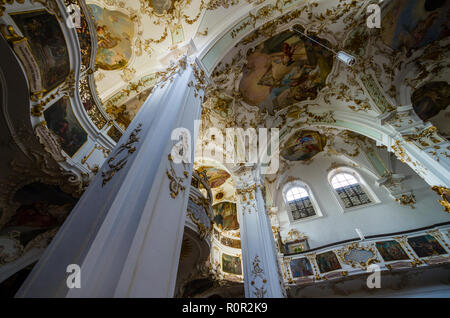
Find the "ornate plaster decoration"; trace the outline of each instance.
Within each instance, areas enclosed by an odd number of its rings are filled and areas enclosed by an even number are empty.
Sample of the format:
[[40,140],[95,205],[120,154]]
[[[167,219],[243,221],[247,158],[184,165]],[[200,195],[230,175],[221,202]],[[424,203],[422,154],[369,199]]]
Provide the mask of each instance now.
[[[260,262],[261,262],[258,255],[255,255],[254,259],[252,261],[252,267],[251,271],[252,277],[250,284],[253,289],[252,294],[257,298],[265,298],[266,292],[267,294],[267,290],[264,285],[268,282],[264,276],[264,269],[261,267]],[[256,282],[254,282],[258,279],[258,277],[261,282],[262,283],[258,286]]]
[[298,230],[294,229],[289,230],[289,231],[285,240],[285,242],[292,242],[297,240],[306,239],[309,237],[303,233],[300,233]]
[[444,207],[445,211],[445,212],[450,213],[450,189],[447,188],[442,186],[434,186],[430,188],[435,192],[440,196],[441,196],[442,200],[438,200],[439,203]]
[[[136,128],[132,131],[127,141],[119,146],[116,151],[107,162],[109,168],[105,171],[102,172],[102,176],[103,180],[102,183],[102,187],[106,185],[113,177],[116,173],[122,169],[126,165],[129,155],[135,153],[136,147],[133,145],[139,141],[138,133],[142,130],[142,124],[138,124]],[[128,154],[124,157],[115,163],[114,162],[119,154],[123,152],[125,149]]]
[[43,145],[45,150],[58,162],[62,162],[66,160],[66,157],[63,155],[61,146],[59,140],[58,136],[48,129],[45,122],[41,122],[41,124],[35,126],[35,133],[38,138],[39,142]]
[[144,45],[147,49],[152,43],[159,44],[166,40],[170,32],[172,34],[176,32],[180,27],[182,30],[182,23],[185,23],[189,25],[195,24],[200,17],[202,11],[205,7],[205,2],[201,0],[197,13],[194,17],[191,17],[186,14],[187,9],[192,2],[191,0],[183,0],[177,1],[169,0],[165,0],[157,2],[148,0],[140,0],[140,11],[152,18],[154,24],[164,26],[164,30],[162,34],[159,38],[155,39],[154,38],[146,39]]
[[396,201],[402,205],[406,206],[410,206],[412,209],[416,209],[415,208],[414,204],[416,203],[415,195],[410,193],[411,194],[403,194],[397,198],[396,197]]
[[[186,188],[183,183],[189,176],[188,170],[184,170],[183,177],[178,177],[175,170],[173,166],[173,159],[171,155],[169,154],[168,158],[170,167],[166,172],[167,175],[170,181],[170,185],[169,185],[171,196],[174,200],[177,197],[180,192],[184,192]],[[184,167],[187,164],[183,163]]]
[[434,145],[443,142],[447,141],[441,137],[437,135],[437,128],[433,126],[431,126],[417,133],[413,134],[404,135],[405,142],[406,141],[415,143],[418,147],[422,149],[431,145],[429,144]]
[[353,268],[358,267],[364,270],[366,270],[369,265],[374,263],[379,262],[377,255],[375,251],[375,246],[362,246],[357,242],[355,242],[335,251],[339,257],[342,263],[352,266]]

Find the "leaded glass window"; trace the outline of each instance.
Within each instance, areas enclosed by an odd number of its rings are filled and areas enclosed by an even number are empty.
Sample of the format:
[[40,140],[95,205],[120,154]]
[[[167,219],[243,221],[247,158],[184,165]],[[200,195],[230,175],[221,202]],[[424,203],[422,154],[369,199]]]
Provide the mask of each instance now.
[[371,203],[371,200],[357,180],[354,176],[348,173],[339,173],[332,178],[331,183],[333,187],[336,191],[340,198],[344,204],[345,208],[349,208],[366,204]]
[[286,193],[286,197],[290,211],[292,215],[294,221],[316,215],[314,208],[309,195],[306,189],[301,187],[293,187]]

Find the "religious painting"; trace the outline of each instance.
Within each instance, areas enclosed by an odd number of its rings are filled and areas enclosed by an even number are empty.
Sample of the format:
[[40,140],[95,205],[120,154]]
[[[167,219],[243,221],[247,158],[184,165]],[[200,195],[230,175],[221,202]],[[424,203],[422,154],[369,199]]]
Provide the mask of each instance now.
[[[239,88],[245,102],[254,106],[259,106],[262,112],[273,114],[280,109],[298,102],[315,99],[318,93],[325,85],[327,77],[331,71],[333,63],[333,54],[317,44],[292,31],[285,31],[267,40],[254,48],[247,58],[247,64],[243,71],[243,76]],[[325,40],[315,39],[320,42],[329,45]]]
[[386,241],[376,242],[376,247],[379,252],[384,260],[384,261],[388,262],[391,261],[404,260],[408,260],[409,258],[408,256],[401,246],[397,241],[393,240],[388,240],[390,241]]
[[407,50],[418,49],[438,40],[450,35],[450,31],[448,22],[450,2],[445,0],[396,0],[389,2],[383,10],[386,13],[382,19],[382,28],[381,35],[383,42],[395,50],[404,48]]
[[231,256],[226,254],[222,254],[222,270],[225,272],[232,274],[238,275],[242,275],[242,270],[241,261],[240,257],[236,256]]
[[429,235],[424,235],[422,236],[412,237],[408,238],[408,243],[419,257],[423,257],[434,256],[448,253],[445,250],[433,236]]
[[217,204],[213,206],[214,216],[214,221],[219,228],[223,230],[237,230],[239,227],[239,225],[237,217],[237,213],[236,204],[231,202],[223,202]]
[[301,258],[297,259],[294,259],[290,261],[290,265],[291,271],[293,278],[297,278],[301,277],[314,275],[314,274],[310,261],[306,258]]
[[73,112],[70,102],[68,98],[62,98],[43,112],[48,128],[57,135],[62,149],[71,157],[82,147],[87,140],[87,134],[80,125]]
[[334,252],[333,251],[329,251],[324,253],[316,255],[316,259],[319,269],[321,273],[324,273],[336,270],[341,269],[341,266]]
[[212,167],[200,167],[200,168],[196,170],[200,173],[204,171],[205,171],[211,188],[216,188],[220,186],[225,183],[230,176],[231,175],[227,172],[223,170]]
[[450,86],[447,82],[441,81],[435,82],[430,82],[422,86],[414,91],[411,98],[414,110],[419,117],[423,120],[426,121],[433,117],[437,115],[448,107],[450,103]]
[[124,69],[127,65],[132,56],[132,43],[134,35],[134,22],[125,14],[118,11],[112,11],[105,8],[102,8],[94,4],[89,4],[93,15],[97,25],[97,32],[98,44],[96,62],[99,68],[106,70],[113,70]]
[[319,133],[315,131],[303,130],[297,132],[292,136],[290,137],[281,151],[281,156],[285,159],[291,161],[306,161],[311,159],[317,154],[323,150],[327,142],[327,138]]
[[57,186],[53,186],[37,182],[25,186],[17,191],[13,197],[13,201],[20,204],[15,213],[7,222],[0,232],[0,237],[12,237],[11,235],[19,241],[21,245],[25,247],[28,243],[38,235],[56,227],[62,224],[69,213],[76,203],[76,199],[60,190]]
[[15,14],[10,15],[22,33],[27,39],[34,58],[39,66],[41,76],[42,86],[47,92],[52,90],[65,81],[70,71],[70,64],[67,46],[62,30],[55,16],[45,11],[34,11],[34,12]]

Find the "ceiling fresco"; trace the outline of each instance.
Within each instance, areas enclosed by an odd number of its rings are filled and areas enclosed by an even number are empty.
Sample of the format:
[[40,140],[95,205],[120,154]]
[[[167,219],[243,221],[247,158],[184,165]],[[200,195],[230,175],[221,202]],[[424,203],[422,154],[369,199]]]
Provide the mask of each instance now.
[[284,146],[281,150],[281,156],[285,159],[291,161],[306,161],[312,159],[314,156],[323,151],[327,143],[327,137],[323,135],[316,131],[304,130],[300,130],[288,139]]
[[450,118],[450,111],[447,109],[450,104],[450,84],[444,81],[438,81],[434,82],[429,82],[420,87],[413,92],[411,99],[415,113],[424,121],[429,121],[435,125],[443,135],[448,139],[450,138],[450,131],[448,123]]
[[211,188],[216,188],[224,184],[230,176],[231,175],[227,172],[223,170],[213,167],[201,167],[196,170],[201,173],[205,171]]
[[170,12],[173,10],[174,6],[174,0],[144,0],[140,2],[146,3],[152,8],[154,13],[161,15],[165,13],[166,12]]
[[450,32],[448,22],[450,6],[450,2],[443,0],[398,0],[389,2],[388,6],[384,9],[385,15],[382,21],[383,27],[382,38],[384,43],[396,50],[401,48],[412,49],[418,49],[436,40],[449,36]]
[[33,12],[22,13],[12,15],[13,20],[18,26],[25,37],[29,39],[28,43],[39,66],[41,83],[36,84],[36,90],[41,90],[50,91],[66,80],[70,70],[69,54],[63,34],[55,16],[45,11],[35,11]]
[[101,7],[95,4],[89,4],[92,13],[97,24],[97,37],[98,41],[97,58],[97,66],[104,70],[116,70],[125,68],[132,57],[132,43],[134,35],[134,25],[130,18],[122,12],[109,10]]
[[253,106],[259,106],[262,112],[267,112],[271,114],[284,107],[309,99],[315,99],[319,90],[324,87],[328,75],[332,69],[333,57],[331,53],[309,40],[304,39],[296,33],[290,31],[286,31],[267,40],[253,49],[252,53],[248,55],[247,64],[243,71],[243,75],[239,88],[245,102]]

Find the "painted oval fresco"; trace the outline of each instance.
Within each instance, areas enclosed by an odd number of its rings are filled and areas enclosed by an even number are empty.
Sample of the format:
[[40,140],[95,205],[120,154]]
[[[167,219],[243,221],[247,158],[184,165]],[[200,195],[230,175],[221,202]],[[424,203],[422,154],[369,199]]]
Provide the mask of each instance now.
[[[259,106],[262,112],[267,112],[271,114],[280,109],[308,99],[315,99],[318,93],[325,85],[327,77],[331,71],[333,63],[332,53],[311,41],[292,31],[285,31],[269,39],[255,47],[254,51],[247,57],[247,62],[239,88],[245,102],[254,106]],[[327,45],[326,41],[320,40]]]
[[99,68],[106,70],[116,70],[125,68],[131,59],[132,53],[132,42],[134,35],[134,24],[128,16],[122,12],[109,10],[105,8],[102,8],[94,4],[89,4],[97,24],[97,29],[98,45],[96,61]]
[[303,130],[305,131],[299,131],[289,138],[281,152],[282,157],[287,160],[294,161],[304,161],[312,159],[315,155],[322,151],[326,145],[327,141],[327,138],[317,132],[313,131]]

